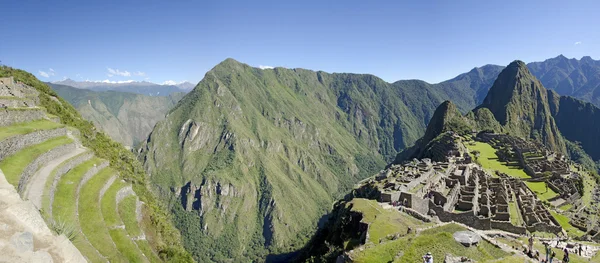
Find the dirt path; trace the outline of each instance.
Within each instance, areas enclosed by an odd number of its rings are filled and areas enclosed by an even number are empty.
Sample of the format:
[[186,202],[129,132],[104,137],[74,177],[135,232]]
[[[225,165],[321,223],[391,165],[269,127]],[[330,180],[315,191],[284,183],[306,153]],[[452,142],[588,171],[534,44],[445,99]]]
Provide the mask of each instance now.
[[40,210],[42,206],[42,197],[47,179],[55,168],[65,161],[86,151],[86,149],[82,147],[77,147],[75,150],[68,154],[56,159],[49,162],[37,171],[30,180],[28,186],[24,195],[24,200],[29,200]]

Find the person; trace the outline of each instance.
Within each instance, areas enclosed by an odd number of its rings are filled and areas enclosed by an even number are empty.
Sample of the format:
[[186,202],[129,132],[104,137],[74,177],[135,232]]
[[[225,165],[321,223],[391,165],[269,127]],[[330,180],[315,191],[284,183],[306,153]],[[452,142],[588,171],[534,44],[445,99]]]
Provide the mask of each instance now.
[[423,255],[423,263],[433,263],[433,257],[431,253],[432,252],[428,252],[424,257]]
[[549,243],[545,242],[543,243],[545,247],[546,257],[546,262],[548,262],[550,257],[551,251],[552,253]]
[[563,262],[568,263],[569,261],[569,253],[566,247],[564,250]]
[[552,251],[550,258],[549,263],[552,263],[553,259],[557,256],[556,255],[555,251]]
[[531,253],[532,255],[533,250],[533,246],[534,240],[533,235],[531,235],[528,241],[528,245],[529,253]]
[[583,251],[582,244],[579,244],[579,248],[578,253],[579,251],[579,256],[583,255],[582,254],[582,249]]

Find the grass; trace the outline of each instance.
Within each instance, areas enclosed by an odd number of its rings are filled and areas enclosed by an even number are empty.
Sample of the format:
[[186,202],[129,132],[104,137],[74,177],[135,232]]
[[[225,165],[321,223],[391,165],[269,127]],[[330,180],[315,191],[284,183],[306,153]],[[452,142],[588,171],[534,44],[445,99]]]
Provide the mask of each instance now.
[[516,203],[514,202],[509,202],[509,206],[510,222],[514,225],[519,226],[523,225],[523,220],[519,211]]
[[69,162],[73,159],[80,157],[82,155],[90,153],[86,151],[69,159],[64,161],[64,162],[59,165],[52,171],[47,179],[43,192],[42,199],[42,210],[45,211],[51,211],[49,210],[50,204],[50,190],[57,175],[56,174],[58,169],[59,169],[64,165]]
[[[116,203],[116,195],[119,190],[126,186],[126,183],[118,179],[113,182],[113,183],[107,190],[101,200],[101,209],[105,225],[110,228],[109,233],[118,250],[131,262],[140,262],[143,257],[140,253],[146,254],[146,251],[140,245],[136,246],[128,235],[127,230],[120,228],[113,228],[123,224],[118,213]],[[146,243],[147,248],[151,247]],[[148,250],[152,253],[152,249]]]
[[98,158],[93,158],[77,166],[61,177],[60,181],[58,182],[54,197],[52,214],[52,218],[73,223],[77,222],[76,214],[77,208],[74,201],[76,198],[76,191],[80,181],[86,172],[95,165],[101,164],[102,160]]
[[521,168],[515,165],[508,165],[505,163],[499,161],[497,156],[496,151],[492,146],[487,143],[479,142],[474,142],[471,144],[465,144],[469,150],[471,152],[476,150],[480,152],[477,162],[486,170],[497,171],[508,174],[510,176],[517,178],[531,178]]
[[[75,199],[76,199],[76,191],[79,183],[84,175],[94,164],[98,165],[103,161],[98,158],[92,158],[69,171],[69,172],[62,176],[57,186],[54,197],[53,208],[53,219],[70,224],[75,225],[79,229],[79,223],[76,212],[77,210]],[[73,243],[82,254],[91,262],[107,262],[88,241],[82,233],[80,233]]]
[[82,187],[80,192],[78,212],[79,212],[79,220],[82,232],[84,233],[88,241],[104,256],[111,262],[119,262],[123,257],[116,248],[111,239],[107,227],[104,222],[100,206],[99,197],[100,191],[107,181],[116,173],[111,168],[105,168],[100,171],[87,182]]
[[0,168],[4,173],[8,182],[14,186],[17,187],[22,173],[25,168],[40,155],[52,149],[62,145],[68,144],[73,142],[73,140],[65,136],[51,139],[36,145],[30,146],[25,148],[13,155],[6,158],[0,162]]
[[551,189],[552,188],[546,187],[546,183],[544,182],[525,182],[528,187],[529,188],[536,193],[536,194],[540,200],[549,200],[559,195]]
[[550,210],[550,211],[552,215],[558,222],[568,233],[569,235],[574,236],[581,236],[585,233],[584,232],[573,226],[569,223],[569,218],[565,216],[554,211]]
[[377,244],[381,238],[385,238],[387,235],[399,233],[403,235],[407,233],[408,227],[414,228],[418,225],[425,225],[425,223],[399,212],[394,209],[390,209],[390,210],[382,208],[375,200],[359,199],[355,199],[349,204],[353,204],[352,211],[359,211],[363,213],[363,217],[362,221],[370,224],[368,232],[370,241]]
[[[367,247],[362,251],[357,251],[353,258],[357,262],[422,262],[422,256],[428,252],[432,252],[435,262],[442,262],[446,253],[450,253],[456,256],[465,256],[478,261],[495,260],[511,256],[511,254],[505,252],[486,241],[481,241],[478,246],[466,247],[454,240],[452,236],[454,232],[466,229],[455,224],[449,224],[423,231],[417,235],[412,234],[377,246]],[[396,258],[400,251],[403,253],[400,257]]]
[[30,122],[14,124],[14,125],[4,127],[0,127],[0,142],[6,138],[18,135],[26,134],[41,130],[49,130],[64,127],[63,124],[53,122],[48,120],[42,119],[43,120],[38,120]]
[[573,207],[573,205],[571,204],[565,204],[567,205],[563,205],[558,208],[562,210],[564,211],[567,211]]
[[141,236],[142,232],[138,224],[135,211],[136,207],[137,196],[131,195],[124,198],[119,204],[119,213],[127,231],[131,237],[136,237]]
[[119,216],[116,205],[116,193],[122,188],[127,185],[121,180],[117,179],[107,190],[104,195],[101,201],[101,208],[105,223],[108,227],[112,227],[117,226],[123,224]]

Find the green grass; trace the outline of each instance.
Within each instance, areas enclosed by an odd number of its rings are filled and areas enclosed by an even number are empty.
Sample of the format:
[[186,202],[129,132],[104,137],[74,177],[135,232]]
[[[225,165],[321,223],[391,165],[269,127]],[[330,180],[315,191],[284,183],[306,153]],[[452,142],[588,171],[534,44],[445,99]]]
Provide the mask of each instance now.
[[[94,164],[99,164],[103,161],[98,158],[92,158],[92,159],[81,164],[62,176],[57,186],[54,197],[53,208],[53,219],[75,225],[80,228],[76,213],[77,209],[75,200],[77,187],[83,176]],[[96,262],[107,262],[90,243],[86,239],[83,233],[80,233],[75,240],[74,244],[78,249],[89,261]]]
[[38,120],[30,122],[14,124],[14,125],[4,127],[0,127],[0,142],[6,138],[11,137],[17,135],[27,134],[35,131],[44,130],[48,130],[63,127],[65,126],[62,124],[53,122],[48,120],[42,119],[43,120]]
[[124,198],[119,204],[119,213],[127,231],[131,237],[139,237],[142,233],[137,221],[135,212],[136,208],[136,203],[137,197],[133,195]]
[[102,214],[104,218],[104,222],[107,227],[111,228],[109,231],[110,236],[120,252],[131,262],[139,262],[143,256],[140,253],[148,254],[145,250],[147,248],[152,256],[153,254],[151,249],[147,243],[145,243],[146,247],[143,247],[138,244],[138,248],[133,242],[125,229],[117,228],[113,228],[123,224],[118,213],[116,203],[116,193],[127,184],[118,179],[113,182],[113,183],[106,191],[101,201],[101,206]]
[[549,200],[559,195],[550,188],[546,188],[546,183],[544,182],[525,182],[528,187],[529,188],[536,193],[536,194],[540,200]]
[[127,185],[118,178],[113,183],[107,190],[104,195],[101,201],[101,208],[105,223],[108,227],[112,227],[122,225],[122,222],[120,218],[117,210],[116,201],[116,193],[122,188]]
[[61,177],[61,178],[57,185],[52,206],[53,208],[52,214],[53,218],[72,223],[77,223],[76,212],[77,209],[75,201],[77,188],[80,181],[86,172],[95,165],[101,164],[102,160],[98,158],[93,158],[77,166]]
[[573,226],[569,223],[569,218],[565,216],[554,211],[550,210],[550,211],[552,215],[558,222],[568,233],[569,235],[574,236],[581,236],[585,233],[584,232]]
[[561,206],[558,208],[564,211],[567,211],[573,207],[573,205],[571,204],[566,204]]
[[123,255],[120,254],[111,240],[107,227],[104,222],[100,206],[99,197],[100,191],[105,184],[116,172],[110,168],[105,168],[100,171],[85,184],[81,188],[79,200],[79,205],[78,209],[79,213],[79,220],[82,232],[84,233],[90,243],[104,256],[112,262],[123,262]]
[[354,199],[351,203],[353,206],[352,211],[359,211],[363,213],[363,222],[366,222],[370,224],[369,229],[369,238],[372,243],[379,243],[379,238],[384,238],[388,235],[398,233],[403,235],[406,234],[408,227],[414,228],[418,225],[422,226],[426,224],[400,212],[394,209],[387,210],[381,207],[375,200],[359,199]]
[[57,175],[56,174],[58,169],[59,169],[64,165],[69,162],[73,159],[80,157],[82,155],[90,153],[86,151],[82,153],[71,158],[67,160],[66,160],[56,167],[50,174],[46,181],[43,194],[42,197],[42,210],[45,211],[49,211],[50,205],[50,191],[54,181]]
[[73,140],[65,136],[51,139],[36,145],[30,146],[25,148],[13,155],[6,158],[0,162],[0,168],[4,173],[8,182],[14,186],[17,187],[22,173],[25,168],[40,155],[52,149],[62,145],[68,144],[73,142]]
[[510,222],[514,225],[519,226],[523,225],[523,221],[520,213],[516,203],[514,202],[509,202],[509,206]]
[[485,169],[493,171],[497,171],[508,174],[510,176],[517,178],[531,178],[517,165],[510,165],[510,166],[505,163],[499,161],[497,156],[496,151],[492,146],[487,143],[479,142],[475,142],[472,144],[465,144],[470,152],[477,150],[480,154],[476,161]]
[[[507,253],[485,241],[480,242],[478,246],[466,247],[454,240],[452,234],[457,231],[466,230],[462,227],[454,224],[447,225],[426,230],[415,236],[414,234],[408,235],[399,239],[375,246],[367,247],[362,251],[357,251],[353,258],[357,262],[422,262],[422,256],[428,252],[432,252],[435,262],[442,262],[446,253],[450,253],[456,256],[465,256],[478,261],[495,260],[511,256],[511,254]],[[400,252],[404,254],[400,257],[395,259],[396,255]]]

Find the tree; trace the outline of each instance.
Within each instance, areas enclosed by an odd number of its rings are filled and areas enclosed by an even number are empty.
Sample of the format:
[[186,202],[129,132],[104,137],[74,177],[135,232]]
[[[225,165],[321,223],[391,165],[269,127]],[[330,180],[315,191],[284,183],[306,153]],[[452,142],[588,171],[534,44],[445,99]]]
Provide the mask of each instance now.
[[474,150],[470,153],[475,157],[475,160],[479,160],[478,159],[480,155],[480,151],[478,150]]

